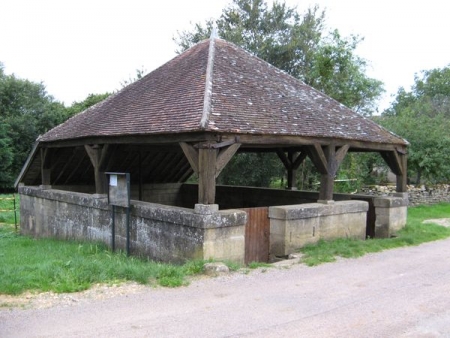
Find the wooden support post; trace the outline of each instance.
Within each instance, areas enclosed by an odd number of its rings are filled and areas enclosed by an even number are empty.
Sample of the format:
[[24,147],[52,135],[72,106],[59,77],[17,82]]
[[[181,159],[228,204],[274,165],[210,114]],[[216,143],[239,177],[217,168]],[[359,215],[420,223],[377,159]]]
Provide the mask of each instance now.
[[321,178],[320,190],[319,195],[319,201],[329,201],[333,200],[334,179],[336,172],[333,167],[333,159],[335,156],[335,149],[334,145],[330,145],[325,148],[324,154],[327,162],[326,164],[327,166],[327,173],[322,173]]
[[336,146],[333,144],[328,145],[323,150],[320,145],[316,144],[308,148],[309,155],[315,166],[321,174],[321,185],[319,195],[319,201],[329,201],[333,200],[334,179],[339,167],[348,151],[350,145],[345,145],[336,150]]
[[307,152],[303,151],[299,153],[295,151],[288,151],[287,157],[285,153],[282,149],[277,149],[277,154],[283,163],[287,171],[287,189],[293,190],[297,190],[297,170],[301,164],[307,156]]
[[215,204],[216,176],[216,170],[217,150],[212,148],[210,149],[199,149],[199,162],[198,166],[199,172],[199,185],[198,189],[199,195],[199,204]]
[[92,145],[94,146],[85,145],[85,149],[90,159],[94,169],[95,183],[95,188],[96,194],[106,194],[106,178],[105,173],[103,167],[104,162],[105,164],[106,154],[109,146]]
[[199,184],[198,191],[199,195],[198,204],[214,204],[215,202],[216,179],[223,169],[240,147],[241,143],[236,143],[236,139],[217,143],[205,143],[193,146],[184,142],[179,143],[194,172],[199,175]]
[[395,177],[397,178],[396,185],[396,191],[401,193],[406,192],[407,192],[407,154],[399,154],[399,157],[402,169],[402,174]]
[[407,157],[406,150],[394,150],[392,151],[386,151],[380,152],[380,154],[387,164],[392,172],[396,175],[396,192],[407,192]]

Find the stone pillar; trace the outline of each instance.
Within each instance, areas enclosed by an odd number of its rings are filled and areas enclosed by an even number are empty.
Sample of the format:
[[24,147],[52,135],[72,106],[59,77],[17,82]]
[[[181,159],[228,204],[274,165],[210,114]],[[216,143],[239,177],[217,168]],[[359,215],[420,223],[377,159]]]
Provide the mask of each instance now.
[[407,218],[407,211],[408,199],[399,197],[380,197],[374,198],[375,216],[376,214],[375,227],[375,238],[389,238],[395,235],[397,231],[406,226]]

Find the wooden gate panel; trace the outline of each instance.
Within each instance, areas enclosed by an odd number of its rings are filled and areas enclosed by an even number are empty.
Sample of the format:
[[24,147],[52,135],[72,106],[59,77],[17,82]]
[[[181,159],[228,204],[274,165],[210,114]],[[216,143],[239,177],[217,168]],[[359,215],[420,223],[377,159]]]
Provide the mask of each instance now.
[[242,210],[247,212],[247,223],[245,229],[245,263],[247,264],[251,262],[269,262],[269,251],[270,229],[270,221],[268,215],[268,207],[259,207],[257,208],[246,208]]

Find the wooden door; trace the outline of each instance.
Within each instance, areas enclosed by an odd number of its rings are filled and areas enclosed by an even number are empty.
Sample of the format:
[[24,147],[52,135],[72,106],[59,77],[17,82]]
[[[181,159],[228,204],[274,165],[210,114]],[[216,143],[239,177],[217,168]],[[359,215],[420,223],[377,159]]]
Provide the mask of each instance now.
[[268,207],[259,207],[257,208],[250,208],[240,209],[247,212],[247,222],[245,230],[245,263],[247,264],[251,262],[269,262],[269,251],[270,229],[270,221],[268,215]]

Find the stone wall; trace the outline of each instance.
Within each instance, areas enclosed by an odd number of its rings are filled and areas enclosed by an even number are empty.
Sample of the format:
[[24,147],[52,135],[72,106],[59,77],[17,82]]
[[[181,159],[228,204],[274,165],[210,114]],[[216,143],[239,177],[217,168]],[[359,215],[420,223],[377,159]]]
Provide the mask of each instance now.
[[[444,202],[450,203],[450,184],[441,184],[443,185],[429,186],[423,185],[419,186],[409,185],[408,186],[409,205],[413,206],[417,205],[430,204],[435,204],[439,203]],[[395,189],[395,185],[380,185],[376,186],[372,186],[363,188],[363,193],[368,195],[379,196],[394,196],[396,193]]]
[[368,208],[368,203],[363,201],[342,201],[328,204],[312,203],[297,205],[278,206],[269,208],[270,228],[270,255],[278,257],[282,257],[294,252],[309,243],[315,243],[322,239],[327,240],[339,238],[354,238],[364,240],[366,236],[366,220]]
[[[142,187],[142,201],[167,205],[179,206],[181,205],[180,194],[182,183],[166,183],[162,184],[144,184]],[[52,189],[76,192],[90,194],[95,194],[95,186],[91,185],[56,185],[51,187]],[[135,200],[139,200],[139,189],[138,185],[132,184],[131,187],[131,199]],[[195,206],[192,203],[192,208]]]
[[[188,259],[208,259],[227,260],[243,263],[245,252],[245,234],[246,212],[235,210],[218,211],[217,205],[207,206],[197,205],[194,210],[131,200],[130,235],[131,253],[160,261],[181,263]],[[38,237],[53,237],[63,239],[100,241],[110,245],[112,228],[111,211],[105,195],[94,195],[56,190],[44,190],[37,187],[18,187],[21,198],[21,233]],[[116,248],[126,250],[126,214],[124,208],[116,208],[116,234],[115,238]]]

